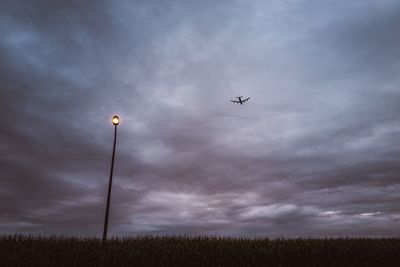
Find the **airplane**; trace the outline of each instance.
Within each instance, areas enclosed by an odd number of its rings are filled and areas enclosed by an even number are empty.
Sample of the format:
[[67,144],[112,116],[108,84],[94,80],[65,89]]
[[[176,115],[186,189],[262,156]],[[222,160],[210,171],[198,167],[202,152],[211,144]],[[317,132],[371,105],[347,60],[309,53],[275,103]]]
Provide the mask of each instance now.
[[242,100],[242,97],[244,96],[238,96],[240,97],[235,97],[239,99],[237,100],[230,100],[231,102],[236,103],[240,103],[242,105],[244,105],[242,104],[250,99],[250,97],[247,98]]

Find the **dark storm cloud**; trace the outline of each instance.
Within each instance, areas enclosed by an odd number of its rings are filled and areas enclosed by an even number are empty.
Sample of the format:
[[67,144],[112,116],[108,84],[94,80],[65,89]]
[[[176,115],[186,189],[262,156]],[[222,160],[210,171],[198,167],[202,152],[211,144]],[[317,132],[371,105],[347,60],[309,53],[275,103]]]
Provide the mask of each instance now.
[[[395,33],[400,20],[400,6],[393,1],[356,1],[309,1],[119,1],[3,1],[1,5],[0,33],[1,125],[1,156],[0,223],[2,232],[53,233],[89,235],[99,235],[102,227],[113,134],[109,119],[115,112],[121,116],[118,137],[110,222],[110,231],[114,234],[148,233],[159,234],[202,234],[292,236],[357,235],[398,235],[399,209],[399,104],[398,73],[400,56],[397,48],[400,40]],[[247,105],[237,107],[228,100],[238,94],[252,97]]]

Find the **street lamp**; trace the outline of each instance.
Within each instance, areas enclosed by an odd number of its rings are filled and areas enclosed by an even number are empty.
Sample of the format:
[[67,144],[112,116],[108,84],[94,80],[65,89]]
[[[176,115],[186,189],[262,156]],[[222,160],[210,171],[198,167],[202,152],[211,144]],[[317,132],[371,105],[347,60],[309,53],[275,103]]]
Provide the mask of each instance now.
[[112,154],[111,169],[110,174],[108,191],[106,209],[105,220],[104,224],[103,237],[103,244],[104,244],[107,238],[108,221],[109,211],[110,199],[111,195],[112,179],[114,162],[116,143],[117,129],[117,125],[118,127],[120,121],[119,117],[115,115],[112,119],[112,122],[115,127],[114,136],[113,152]]

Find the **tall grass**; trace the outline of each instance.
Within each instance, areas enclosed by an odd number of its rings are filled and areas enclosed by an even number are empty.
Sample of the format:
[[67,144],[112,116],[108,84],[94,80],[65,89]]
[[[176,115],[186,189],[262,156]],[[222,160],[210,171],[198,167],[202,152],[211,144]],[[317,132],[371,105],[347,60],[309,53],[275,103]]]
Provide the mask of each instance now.
[[392,238],[373,239],[367,238],[311,239],[265,239],[206,237],[172,236],[142,236],[110,239],[103,247],[100,239],[90,238],[36,237],[31,236],[10,235],[0,237],[0,266],[143,266],[400,266],[400,238]]

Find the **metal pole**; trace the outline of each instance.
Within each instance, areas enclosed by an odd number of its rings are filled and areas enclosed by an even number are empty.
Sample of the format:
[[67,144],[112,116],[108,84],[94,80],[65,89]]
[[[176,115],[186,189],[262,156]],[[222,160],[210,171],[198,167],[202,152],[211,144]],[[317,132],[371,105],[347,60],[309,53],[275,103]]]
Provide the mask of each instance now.
[[109,182],[108,192],[107,199],[106,210],[104,226],[103,235],[103,244],[104,244],[107,238],[108,221],[109,213],[109,209],[111,193],[112,182],[113,170],[115,153],[116,143],[117,129],[117,125],[115,125],[114,143],[113,148],[112,158],[110,175]]

